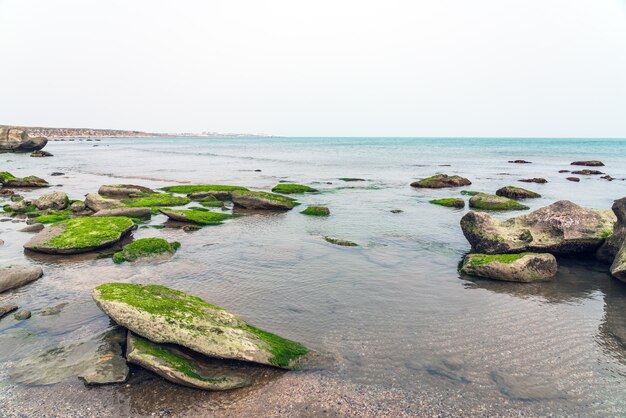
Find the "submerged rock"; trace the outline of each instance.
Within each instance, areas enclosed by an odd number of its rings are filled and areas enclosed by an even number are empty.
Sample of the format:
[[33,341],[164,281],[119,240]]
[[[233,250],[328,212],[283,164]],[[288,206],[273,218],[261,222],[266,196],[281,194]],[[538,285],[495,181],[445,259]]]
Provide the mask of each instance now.
[[609,211],[598,211],[584,208],[566,200],[562,200],[527,214],[504,221],[495,218],[486,213],[470,211],[461,220],[461,226],[465,236],[471,244],[473,252],[491,254],[529,252],[546,252],[558,255],[593,252],[612,234],[615,221],[615,215]]
[[323,236],[324,240],[332,244],[349,247],[355,247],[359,246],[358,244],[351,241],[346,240],[327,236]]
[[500,371],[493,371],[491,375],[501,393],[514,400],[535,401],[553,399],[566,399],[566,393],[556,388],[544,378],[539,376],[533,375],[516,376],[512,374]]
[[207,210],[192,210],[194,209],[184,210],[162,209],[159,211],[174,221],[191,223],[199,225],[218,225],[222,224],[224,220],[230,219],[234,217],[234,215],[223,213],[212,212]]
[[506,186],[501,188],[496,191],[496,195],[505,197],[513,199],[540,198],[541,196],[540,194],[529,190],[513,186]]
[[469,201],[469,206],[474,209],[502,211],[507,210],[524,210],[529,209],[529,207],[521,204],[514,200],[505,197],[480,193],[471,197]]
[[68,207],[69,203],[69,199],[66,193],[58,191],[45,194],[34,200],[33,203],[39,210],[45,210],[49,209],[62,210]]
[[580,178],[576,177],[566,177],[566,180],[573,182],[580,182]]
[[19,311],[14,315],[14,319],[20,321],[24,320],[29,319],[32,315],[31,311],[27,310],[24,309]]
[[582,170],[572,171],[572,174],[581,175],[599,175],[604,174],[604,173],[598,170],[595,170],[586,169]]
[[586,166],[604,166],[604,163],[600,162],[602,161],[594,160],[591,160],[587,161],[575,161],[571,163],[571,165]]
[[103,185],[99,188],[98,193],[100,195],[106,197],[118,199],[127,198],[146,193],[150,194],[155,193],[152,189],[143,186],[128,184],[115,184],[111,185]]
[[517,180],[521,182],[532,183],[537,183],[541,184],[549,182],[544,178],[526,178],[528,179],[523,179]]
[[236,190],[247,191],[247,188],[240,186],[222,185],[200,184],[194,185],[184,185],[170,186],[162,188],[165,192],[187,194],[189,198],[196,199],[193,195],[200,193],[208,193],[214,196],[220,200],[231,200],[231,193]]
[[26,187],[30,188],[43,187],[48,187],[50,186],[47,181],[38,177],[34,176],[29,176],[22,178],[18,178],[14,176],[8,172],[0,172],[0,183],[5,187]]
[[129,332],[127,339],[127,360],[153,372],[171,382],[182,385],[203,390],[227,390],[244,387],[250,384],[248,380],[236,375],[219,375],[210,369],[210,364],[200,359],[193,357],[171,345],[157,344]]
[[43,275],[43,271],[41,267],[36,266],[18,265],[14,265],[10,266],[0,267],[0,293],[20,287],[38,279]]
[[298,204],[295,199],[273,193],[252,191],[234,191],[232,194],[232,200],[235,205],[241,207],[248,209],[261,210],[268,210],[281,211],[290,210]]
[[85,217],[71,219],[57,223],[44,229],[25,244],[24,248],[34,251],[52,254],[74,254],[92,251],[110,246],[121,240],[125,236],[135,227],[131,219],[123,217]]
[[447,207],[463,208],[465,207],[465,203],[464,199],[460,198],[442,198],[444,199],[440,199],[430,200],[429,203]]
[[13,128],[0,128],[0,152],[28,152],[40,150],[45,147],[48,141],[45,137],[30,137],[25,129]]
[[318,216],[325,217],[330,215],[330,211],[328,207],[322,206],[309,206],[304,210],[300,212],[300,213],[311,216]]
[[113,256],[113,261],[116,263],[121,263],[125,261],[133,262],[142,259],[154,258],[173,255],[180,247],[180,243],[176,242],[169,243],[168,241],[160,238],[143,238],[134,241],[124,247],[122,251],[116,252]]
[[296,342],[288,340],[252,326],[222,308],[210,304],[201,299],[179,291],[162,286],[118,283],[106,283],[95,288],[92,295],[98,307],[116,322],[135,333],[156,343],[170,343],[180,345],[211,357],[240,360],[275,366],[289,369],[298,368],[302,359],[310,350]]
[[289,183],[282,183],[277,185],[272,188],[272,192],[276,193],[287,194],[297,194],[318,192],[318,190],[311,187],[299,184]]
[[457,187],[472,185],[471,181],[465,178],[456,175],[450,176],[446,174],[439,174],[411,183],[411,187],[422,188],[429,188],[436,189],[440,188]]
[[479,254],[469,254],[465,257],[460,271],[465,274],[499,280],[518,282],[527,282],[542,281],[551,279],[556,275],[558,266],[556,259],[552,254],[524,253],[519,253],[515,254],[499,254],[495,255]]

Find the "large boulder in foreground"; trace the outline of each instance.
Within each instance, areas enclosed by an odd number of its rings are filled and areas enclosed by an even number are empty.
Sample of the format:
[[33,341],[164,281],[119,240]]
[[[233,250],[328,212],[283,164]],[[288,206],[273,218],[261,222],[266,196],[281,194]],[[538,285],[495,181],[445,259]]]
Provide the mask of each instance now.
[[169,345],[157,344],[129,332],[127,339],[127,360],[153,372],[171,382],[185,386],[205,390],[227,390],[244,387],[250,384],[249,380],[237,375],[217,374],[212,368],[210,363],[204,360],[186,353],[174,346]]
[[114,321],[135,333],[156,343],[170,343],[182,346],[211,357],[240,360],[291,369],[298,368],[302,359],[310,350],[296,342],[288,340],[252,326],[222,308],[212,305],[197,297],[162,286],[119,283],[106,283],[95,288],[92,295],[98,307]]
[[124,217],[85,217],[81,218],[75,218],[60,222],[46,228],[40,232],[24,245],[24,249],[51,254],[77,254],[96,250],[110,246],[118,242],[130,232],[135,226],[131,219]]
[[38,279],[43,275],[43,271],[41,267],[36,266],[18,265],[12,265],[10,266],[0,267],[0,293],[9,290],[20,287]]
[[273,193],[254,191],[242,191],[238,190],[231,193],[233,203],[237,206],[253,210],[264,210],[283,211],[290,210],[298,204],[295,199]]
[[29,136],[26,130],[15,128],[0,128],[0,152],[30,152],[39,150],[45,147],[48,141],[45,137],[29,137]]
[[138,195],[149,193],[150,194],[155,193],[152,189],[143,186],[128,184],[114,184],[112,185],[103,185],[98,189],[98,194],[102,196],[111,198],[120,199],[132,197]]
[[457,187],[472,185],[471,181],[466,178],[461,177],[456,175],[450,176],[446,174],[439,174],[411,183],[411,186],[417,188],[429,188],[436,189],[440,188]]
[[551,279],[556,275],[558,266],[556,259],[552,254],[524,253],[516,254],[499,254],[495,255],[481,254],[469,254],[465,257],[460,271],[465,274],[499,280],[517,282],[526,282],[543,281]]
[[499,220],[486,213],[470,211],[461,220],[461,227],[465,236],[470,243],[474,252],[491,254],[530,252],[546,252],[558,255],[592,252],[596,250],[613,231],[616,217],[612,212],[587,209],[566,200],[562,200],[527,214],[504,221]]
[[16,188],[24,187],[29,188],[44,187],[48,187],[50,186],[47,181],[38,177],[34,176],[28,176],[23,178],[19,178],[8,172],[0,172],[0,183],[4,187],[18,187]]
[[34,200],[33,203],[39,210],[43,210],[52,209],[61,210],[65,209],[69,206],[70,202],[67,194],[63,192],[59,191],[49,193],[45,194]]

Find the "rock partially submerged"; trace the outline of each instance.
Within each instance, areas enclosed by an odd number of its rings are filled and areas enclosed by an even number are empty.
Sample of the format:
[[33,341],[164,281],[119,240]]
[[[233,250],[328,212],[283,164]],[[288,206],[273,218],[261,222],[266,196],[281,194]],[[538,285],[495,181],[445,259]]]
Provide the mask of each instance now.
[[604,163],[600,161],[596,160],[589,160],[585,161],[575,161],[571,163],[571,165],[584,166],[590,166],[594,167],[599,166],[604,166]]
[[152,207],[175,206],[183,206],[191,202],[190,198],[177,196],[167,193],[153,193],[151,194],[142,194],[136,197],[127,198],[120,201],[125,207]]
[[521,159],[518,159],[516,160],[509,160],[508,163],[523,164],[528,164],[532,162]]
[[474,209],[485,210],[503,211],[512,210],[524,210],[529,209],[529,207],[521,204],[514,200],[505,197],[480,193],[471,197],[469,201],[469,206]]
[[36,280],[40,278],[43,274],[42,268],[37,266],[17,265],[12,265],[10,266],[0,267],[0,293],[17,288]]
[[411,183],[411,186],[417,188],[429,188],[436,189],[441,188],[458,187],[470,185],[472,184],[470,180],[456,175],[450,176],[446,174],[439,174]]
[[52,254],[74,254],[92,251],[110,246],[118,242],[132,230],[135,226],[131,219],[123,217],[85,217],[81,218],[75,218],[60,222],[46,228],[33,237],[24,247],[29,250]]
[[231,200],[231,193],[236,190],[247,191],[247,188],[240,186],[222,185],[200,184],[194,185],[178,185],[165,187],[161,189],[167,192],[174,193],[187,194],[191,198],[195,200],[197,198],[190,196],[200,193],[207,193],[212,195],[221,200]]
[[276,193],[287,194],[294,194],[311,193],[318,192],[318,190],[314,188],[307,186],[299,184],[289,183],[282,183],[277,185],[272,188],[272,192]]
[[501,188],[496,191],[496,195],[514,199],[540,198],[541,196],[540,194],[526,189],[513,186],[506,186]]
[[521,179],[517,181],[523,182],[530,183],[536,183],[543,184],[549,182],[544,178],[529,178],[525,179]]
[[59,191],[49,193],[45,194],[34,200],[33,203],[39,210],[45,210],[49,209],[62,210],[68,207],[70,202],[67,194],[63,192]]
[[572,171],[572,174],[581,175],[599,175],[604,174],[604,173],[598,170],[585,169],[583,170]]
[[347,240],[332,237],[328,236],[323,236],[324,240],[332,244],[348,247],[355,247],[359,246],[357,243]]
[[142,186],[130,184],[114,184],[110,185],[103,185],[99,188],[98,193],[102,196],[116,199],[120,199],[127,198],[142,194],[147,194],[155,193],[152,189]]
[[0,172],[0,183],[4,187],[24,187],[29,188],[44,187],[48,187],[50,186],[47,181],[38,177],[34,176],[29,176],[22,178],[18,178],[8,172]]
[[154,343],[146,339],[128,332],[127,341],[127,360],[153,372],[171,382],[190,387],[205,390],[227,390],[244,387],[250,384],[249,380],[236,375],[219,375],[211,371],[210,364],[186,353],[174,346]]
[[118,283],[106,283],[95,288],[92,295],[98,307],[116,322],[135,333],[156,343],[168,343],[180,345],[211,357],[247,361],[290,369],[298,368],[302,359],[310,350],[296,342],[288,340],[252,326],[222,308],[212,305],[197,297],[162,286]]
[[465,257],[460,271],[465,274],[499,280],[517,282],[527,282],[542,281],[552,279],[556,274],[558,268],[556,259],[552,254],[524,253],[518,253],[516,254],[499,254],[495,255],[481,254],[469,254]]
[[33,151],[30,155],[30,157],[40,158],[43,157],[51,157],[54,155],[46,151],[40,150],[36,150],[38,151]]
[[580,182],[580,178],[576,177],[566,177],[566,180],[573,182]]
[[86,195],[84,203],[86,207],[95,212],[100,212],[98,211],[105,210],[114,209],[122,206],[122,203],[118,200],[105,198],[100,195],[96,193],[91,193]]
[[113,255],[113,261],[116,263],[121,263],[126,261],[133,262],[142,259],[148,259],[174,255],[173,254],[180,248],[180,243],[176,242],[169,242],[161,238],[143,238],[134,241],[124,247],[121,251],[117,252]]
[[232,192],[232,200],[235,205],[243,208],[257,210],[264,210],[283,211],[290,210],[298,204],[295,199],[273,193],[254,191],[241,191],[240,190]]
[[465,208],[465,203],[464,199],[460,198],[442,198],[444,199],[440,199],[430,200],[429,203],[447,207],[461,208]]
[[45,147],[48,141],[45,137],[30,137],[26,131],[18,128],[0,128],[0,152],[28,152],[40,150]]
[[184,210],[162,209],[159,211],[172,220],[180,222],[192,223],[200,225],[218,225],[222,224],[224,220],[230,219],[234,217],[234,215],[207,211],[193,210],[194,209]]
[[492,254],[530,252],[546,252],[559,255],[593,252],[613,233],[613,226],[615,222],[615,215],[609,211],[598,211],[584,208],[566,200],[561,200],[525,215],[502,221],[486,213],[470,211],[461,220],[461,226],[465,236],[471,244],[473,252]]
[[311,216],[318,216],[325,217],[330,215],[330,211],[328,207],[322,206],[309,206],[304,210],[300,212],[300,213]]

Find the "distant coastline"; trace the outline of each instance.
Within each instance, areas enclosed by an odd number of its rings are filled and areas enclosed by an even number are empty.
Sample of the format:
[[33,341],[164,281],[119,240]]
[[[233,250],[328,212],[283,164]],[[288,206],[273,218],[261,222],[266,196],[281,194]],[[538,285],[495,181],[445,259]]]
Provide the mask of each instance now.
[[261,134],[235,133],[202,132],[198,133],[159,133],[130,130],[101,129],[85,128],[62,128],[40,127],[32,127],[12,125],[0,125],[0,128],[16,128],[28,131],[30,136],[42,136],[50,139],[83,138],[182,138],[190,137],[197,138],[219,138],[223,139],[230,138],[272,138],[277,136]]

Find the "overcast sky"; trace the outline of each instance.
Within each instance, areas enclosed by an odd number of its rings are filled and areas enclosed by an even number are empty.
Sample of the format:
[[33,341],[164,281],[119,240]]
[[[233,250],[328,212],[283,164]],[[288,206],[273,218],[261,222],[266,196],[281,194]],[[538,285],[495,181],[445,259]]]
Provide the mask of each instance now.
[[301,136],[489,136],[626,137],[626,0],[331,0],[201,0],[197,1],[121,0],[0,0],[0,124],[131,129],[162,132],[246,132]]

